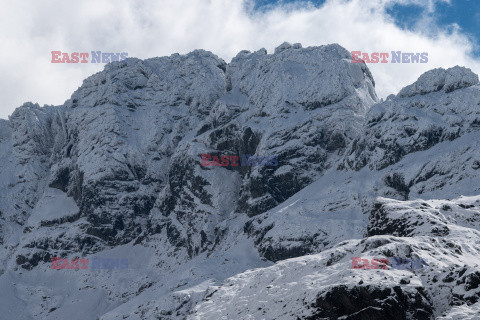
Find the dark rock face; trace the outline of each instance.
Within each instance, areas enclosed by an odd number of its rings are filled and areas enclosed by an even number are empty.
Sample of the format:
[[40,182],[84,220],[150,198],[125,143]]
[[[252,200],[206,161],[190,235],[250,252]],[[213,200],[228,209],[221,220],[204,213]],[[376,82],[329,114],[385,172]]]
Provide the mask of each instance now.
[[402,196],[403,200],[407,200],[410,190],[408,185],[406,184],[404,176],[401,173],[395,172],[390,175],[385,176],[384,181],[385,185],[388,187],[392,188],[396,191]]
[[[254,131],[256,136],[260,138],[254,151],[256,155],[275,155],[279,162],[277,167],[269,168],[253,168],[246,173],[237,210],[255,216],[275,206],[291,196],[313,181],[323,170],[331,165],[337,155],[342,153],[354,137],[368,106],[377,99],[373,91],[374,84],[373,79],[367,68],[362,63],[353,67],[344,60],[350,54],[336,44],[317,48],[301,49],[294,46],[281,51],[273,55],[267,55],[262,51],[251,53],[242,53],[232,60],[227,71],[227,77],[231,87],[231,95],[241,93],[243,98],[234,103],[230,98],[226,98],[224,107],[231,109],[239,102],[248,101],[250,111],[245,113],[244,118],[259,124]],[[355,92],[356,87],[366,93],[366,100]],[[349,119],[341,122],[336,121],[341,113]],[[305,65],[305,61],[311,61],[316,67]],[[328,61],[328,64],[320,64],[319,61]],[[291,123],[292,118],[301,120]],[[242,136],[240,130],[236,136]]]
[[51,261],[51,256],[49,252],[41,251],[37,251],[32,254],[28,257],[26,257],[22,255],[18,255],[16,258],[16,263],[22,268],[27,270],[31,270],[35,267],[41,262],[46,263],[50,263]]
[[[309,254],[313,253],[312,247],[316,245],[312,243],[315,236],[313,237],[309,237],[305,239],[295,239],[296,241],[303,240],[303,244],[299,246],[288,248],[281,246],[276,246],[272,245],[264,246],[259,247],[259,253],[264,257],[271,261],[276,262],[294,257],[298,257]],[[261,242],[257,240],[260,243]]]
[[412,288],[405,290],[399,286],[392,288],[377,288],[368,286],[364,287],[361,286],[350,288],[343,286],[338,286],[321,295],[311,307],[317,309],[314,315],[305,319],[338,319],[361,320],[388,319],[401,320],[416,319],[429,320],[434,318],[431,302],[425,293],[422,287]]
[[[318,252],[334,243],[323,234],[321,227],[296,234],[285,230],[286,223],[280,214],[277,220],[273,211],[266,214],[258,212],[283,203],[282,196],[291,197],[295,192],[321,177],[322,173],[334,168],[347,173],[352,169],[358,172],[351,174],[351,181],[366,180],[365,189],[328,201],[329,194],[319,200],[318,216],[323,216],[344,207],[352,206],[352,211],[359,207],[365,215],[371,215],[369,221],[383,221],[379,210],[373,210],[375,199],[371,194],[401,200],[419,197],[435,197],[435,193],[457,194],[454,186],[466,178],[464,193],[472,195],[476,192],[467,186],[475,180],[476,156],[472,156],[472,140],[477,131],[475,124],[480,111],[476,106],[480,103],[480,92],[473,75],[471,81],[462,81],[463,77],[470,79],[471,72],[456,67],[439,73],[440,80],[430,79],[436,72],[418,80],[418,86],[426,81],[443,81],[446,73],[451,73],[450,80],[457,89],[449,92],[433,90],[408,96],[401,95],[390,97],[386,101],[375,104],[365,114],[365,118],[356,134],[348,135],[347,130],[340,134],[320,128],[309,130],[309,125],[314,125],[314,120],[297,132],[312,132],[311,142],[305,144],[302,150],[292,151],[288,148],[281,150],[281,159],[286,159],[290,169],[280,173],[272,170],[253,175],[255,186],[252,191],[265,190],[258,194],[268,194],[268,198],[245,197],[252,206],[254,198],[266,205],[248,214],[252,217],[248,234],[253,237],[260,252],[273,261]],[[416,221],[417,225],[409,225],[408,219],[403,220],[389,221],[390,230],[378,222],[376,231],[364,230],[366,235],[389,234],[404,236],[426,222]],[[445,221],[431,227],[432,232],[440,236],[449,234]],[[310,161],[301,162],[302,157],[308,152],[310,144],[320,151],[305,158]],[[295,134],[285,130],[277,134],[294,140]],[[337,193],[344,193],[346,185],[337,189]],[[302,175],[304,168],[311,168],[308,175]],[[446,146],[459,145],[456,151]],[[377,181],[368,187],[368,181]],[[464,76],[452,77],[459,72]],[[266,184],[275,188],[265,189]],[[288,159],[295,159],[293,165]],[[441,152],[442,147],[449,152]],[[366,170],[372,173],[365,176]],[[433,217],[426,220],[436,221]],[[459,167],[454,163],[463,163]],[[306,229],[298,225],[299,230]]]
[[[23,190],[20,195],[28,195],[31,204],[23,211],[29,212],[41,196],[42,190],[37,185],[40,179],[49,177],[47,187],[61,190],[74,199],[79,209],[78,215],[44,223],[39,227],[50,228],[50,238],[42,250],[74,250],[93,253],[105,246],[114,246],[130,242],[146,231],[150,213],[167,179],[169,171],[168,162],[180,140],[208,115],[211,105],[225,92],[225,74],[220,67],[226,64],[212,54],[202,51],[196,51],[184,56],[174,55],[169,57],[146,60],[130,59],[124,62],[108,64],[104,71],[90,77],[84,83],[62,107],[41,108],[37,105],[27,104],[17,110],[12,116],[13,136],[20,164],[35,161],[29,166],[37,169],[26,177],[26,185],[31,191]],[[61,227],[73,222],[79,226],[79,234],[70,239],[62,239]],[[198,81],[207,74],[210,79],[207,85]],[[190,75],[189,79],[182,77],[186,69]],[[26,246],[37,246],[35,241]],[[19,199],[18,203],[25,203],[24,199]]]
[[[206,227],[206,220],[211,226],[217,223],[231,210],[254,217],[278,205],[313,181],[327,168],[331,167],[344,152],[354,138],[369,105],[376,101],[371,74],[363,64],[353,66],[345,60],[350,54],[336,44],[317,48],[302,49],[292,47],[273,55],[267,55],[262,51],[252,53],[242,52],[226,67],[227,94],[215,102],[209,116],[198,125],[194,138],[181,144],[171,158],[175,163],[169,168],[167,185],[161,193],[155,207],[164,218],[152,216],[154,228],[159,231],[169,226],[175,230],[171,243],[186,244],[191,254],[206,251],[219,241],[219,230]],[[274,156],[279,162],[274,166],[248,166],[206,167],[201,165],[201,156],[204,152],[216,156],[229,155]],[[266,248],[265,253],[272,259],[283,259],[292,255],[286,251],[282,255]],[[236,196],[225,203],[221,189],[228,190]],[[218,181],[229,181],[227,185],[218,186]],[[332,87],[333,80],[339,87]],[[329,61],[325,65],[319,61]]]

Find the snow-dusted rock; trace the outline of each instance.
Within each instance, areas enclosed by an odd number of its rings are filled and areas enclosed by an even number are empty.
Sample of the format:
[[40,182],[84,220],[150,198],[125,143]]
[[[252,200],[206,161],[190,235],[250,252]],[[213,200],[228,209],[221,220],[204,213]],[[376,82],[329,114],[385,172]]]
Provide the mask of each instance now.
[[[478,130],[480,123],[480,86],[471,84],[447,94],[443,91],[409,97],[389,99],[372,107],[369,111],[364,126],[364,135],[360,137],[354,142],[351,154],[347,159],[348,165],[358,170],[367,164],[370,168],[382,169],[397,162],[409,153],[425,150],[444,141],[452,141],[469,132]],[[432,73],[450,74],[461,68],[453,68],[446,71],[438,69],[433,70]],[[416,83],[424,84],[427,80],[422,80],[428,73],[427,71]],[[472,77],[478,78],[473,73]],[[433,76],[430,80],[437,79]]]
[[464,88],[478,84],[479,80],[477,75],[468,68],[457,66],[447,69],[439,68],[428,71],[421,75],[416,82],[400,90],[397,96],[401,98],[410,97],[417,95],[423,95],[442,90],[446,93],[448,93],[458,89]]
[[[336,44],[310,48],[283,43],[270,55],[263,48],[255,52],[242,51],[228,64],[211,53],[199,49],[188,54],[142,60],[133,58],[108,64],[103,71],[89,77],[63,106],[43,106],[27,103],[16,110],[7,122],[0,119],[0,309],[10,318],[87,319],[210,319],[229,318],[308,319],[345,317],[447,319],[472,316],[478,308],[479,262],[480,126],[478,77],[466,68],[435,69],[424,74],[415,83],[383,102],[376,98],[373,77],[365,64],[352,64],[350,52]],[[129,259],[128,270],[51,270],[51,257],[93,259],[94,255]],[[421,270],[351,270],[351,257],[425,258],[430,268]],[[202,167],[201,154],[276,156],[279,166],[231,167]]]
[[[361,318],[386,319],[432,319],[445,313],[456,314],[463,312],[470,316],[479,300],[480,280],[479,247],[471,244],[480,241],[480,233],[477,228],[470,228],[470,217],[478,221],[480,200],[479,196],[448,201],[442,200],[407,202],[380,199],[385,216],[385,220],[375,220],[376,216],[370,216],[371,222],[383,226],[397,222],[401,216],[414,233],[405,232],[398,237],[389,234],[408,230],[401,224],[383,231],[382,235],[368,235],[363,239],[343,241],[332,248],[319,254],[286,260],[267,268],[249,270],[226,280],[220,286],[211,286],[202,302],[194,308],[189,319],[254,318],[276,319]],[[384,269],[352,269],[352,260],[355,256],[367,259],[388,259],[388,266]],[[422,259],[429,265],[421,268],[411,267],[402,270],[393,265],[394,257],[405,259]],[[434,224],[435,219],[448,221],[452,232],[439,234],[427,228],[422,221],[429,221],[429,225]],[[467,305],[447,311],[451,305],[462,306],[466,301]],[[444,214],[438,212],[436,217],[435,210],[449,211]]]
[[292,45],[290,43],[286,42],[283,43],[277,47],[275,48],[274,53],[277,54],[282,52],[290,48],[292,48]]

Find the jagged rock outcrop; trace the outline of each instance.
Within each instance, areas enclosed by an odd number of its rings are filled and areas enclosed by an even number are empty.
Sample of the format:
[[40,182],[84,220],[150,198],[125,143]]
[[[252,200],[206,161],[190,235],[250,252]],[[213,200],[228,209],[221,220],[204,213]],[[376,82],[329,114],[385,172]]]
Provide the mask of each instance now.
[[423,95],[441,90],[447,93],[463,88],[469,87],[479,83],[478,75],[474,73],[468,68],[456,66],[457,67],[450,68],[446,70],[441,68],[431,70],[422,74],[416,82],[404,88],[398,93],[397,98],[411,97],[417,95]]
[[[375,105],[368,113],[364,126],[364,135],[354,142],[351,152],[351,156],[347,158],[348,165],[357,170],[367,165],[374,169],[380,170],[396,163],[409,153],[426,150],[441,142],[454,140],[466,133],[478,129],[480,121],[480,94],[478,85],[478,76],[468,69],[457,66],[446,70],[442,69],[437,69],[426,72],[413,84],[402,89],[396,97]],[[439,91],[442,87],[444,91]]]
[[[247,271],[228,279],[218,286],[212,286],[206,293],[204,298],[192,311],[190,319],[246,318],[305,319],[371,319],[433,319],[452,312],[449,308],[463,306],[465,319],[474,319],[480,290],[478,257],[478,246],[470,245],[480,239],[478,228],[478,207],[480,200],[478,196],[452,200],[404,201],[391,201],[382,198],[370,218],[369,233],[362,239],[346,240],[323,252],[278,262],[274,266]],[[450,232],[439,234],[434,227],[442,220],[449,221]],[[396,259],[411,261],[423,259],[426,265],[398,265]],[[384,268],[369,262],[375,260],[387,259]],[[361,268],[353,268],[354,257],[362,259]],[[379,209],[383,218],[378,219]]]
[[[424,199],[457,197],[461,195],[477,195],[480,189],[476,181],[479,177],[478,162],[480,157],[478,141],[480,134],[477,124],[480,120],[480,87],[476,85],[463,87],[450,93],[438,92],[401,98],[397,96],[375,104],[366,113],[361,134],[351,142],[333,170],[329,170],[314,183],[305,188],[305,196],[296,196],[249,221],[245,229],[253,238],[262,255],[273,261],[319,252],[345,239],[366,233],[364,216],[371,212],[378,196],[402,200],[420,198]],[[439,78],[445,77],[445,73],[458,74],[461,70],[465,76],[457,78],[457,83],[464,83],[462,79],[466,77],[475,78],[466,68],[455,67],[439,73]],[[425,77],[421,76],[417,83],[425,82]],[[291,220],[290,215],[295,215],[297,219]]]
[[[172,236],[172,245],[188,246],[190,255],[212,248],[221,239],[222,231],[208,227],[219,223],[221,216],[233,211],[255,216],[281,203],[316,179],[326,169],[334,165],[357,135],[368,107],[376,101],[373,78],[365,65],[349,63],[349,52],[337,45],[302,49],[284,44],[272,55],[267,55],[264,49],[253,53],[241,51],[226,68],[227,93],[214,104],[210,114],[201,124],[195,137],[178,148],[169,173],[169,181],[158,202],[158,213],[168,217],[158,221],[158,233],[165,227]],[[278,166],[228,167],[206,167],[201,165],[201,153],[216,155],[232,155],[275,156],[278,160]]]

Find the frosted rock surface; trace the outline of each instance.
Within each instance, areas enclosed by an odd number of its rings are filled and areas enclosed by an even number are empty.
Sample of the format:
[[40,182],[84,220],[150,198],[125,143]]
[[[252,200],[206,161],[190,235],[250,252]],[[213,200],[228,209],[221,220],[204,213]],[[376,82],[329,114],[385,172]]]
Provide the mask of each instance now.
[[467,68],[458,66],[447,69],[440,68],[428,71],[421,75],[416,82],[402,89],[397,96],[401,98],[404,97],[409,97],[417,95],[422,95],[442,90],[447,93],[451,92],[458,89],[464,88],[478,84],[479,80],[477,75]]

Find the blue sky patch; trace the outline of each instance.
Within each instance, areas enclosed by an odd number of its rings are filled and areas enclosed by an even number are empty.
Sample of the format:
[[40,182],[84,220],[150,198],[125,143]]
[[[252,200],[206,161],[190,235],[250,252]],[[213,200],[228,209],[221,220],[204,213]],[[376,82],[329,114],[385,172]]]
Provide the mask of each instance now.
[[[398,27],[408,30],[413,30],[422,17],[428,14],[432,19],[432,23],[444,30],[452,30],[452,26],[457,25],[460,27],[460,32],[468,37],[474,45],[474,50],[473,54],[478,57],[480,54],[479,42],[480,44],[480,1],[476,0],[451,0],[450,3],[440,2],[435,3],[434,12],[428,12],[427,8],[423,6],[411,4],[406,5],[394,4],[390,5],[386,8],[386,12],[393,20]],[[305,4],[310,3],[318,7],[325,3],[325,0],[256,0],[254,9],[261,11],[269,10],[277,5],[286,4],[301,3]]]

